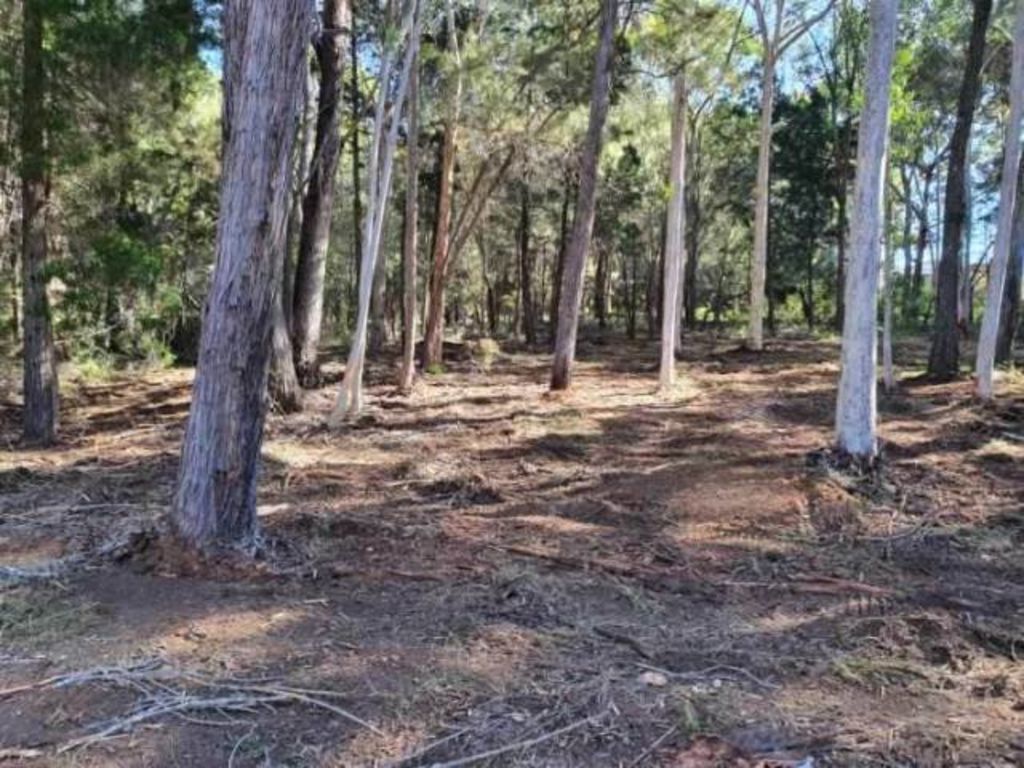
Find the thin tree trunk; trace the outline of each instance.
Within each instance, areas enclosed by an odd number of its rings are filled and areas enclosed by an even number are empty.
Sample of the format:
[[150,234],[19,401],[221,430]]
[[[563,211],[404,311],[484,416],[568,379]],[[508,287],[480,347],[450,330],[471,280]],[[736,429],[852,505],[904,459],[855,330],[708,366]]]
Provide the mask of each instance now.
[[362,103],[359,78],[358,40],[355,15],[353,10],[351,24],[350,47],[350,83],[352,102],[352,130],[351,137],[352,151],[353,213],[354,275],[353,288],[349,303],[350,307],[355,308],[355,313],[350,312],[350,322],[358,311],[358,287],[361,282],[361,263],[363,252],[362,232],[364,224],[362,206],[362,190],[361,171],[362,153],[360,149],[360,127],[362,119]]
[[572,184],[567,174],[564,186],[562,203],[561,207],[559,247],[555,257],[556,261],[552,282],[552,294],[549,312],[549,320],[551,331],[551,343],[554,347],[559,305],[560,307],[561,286],[564,273],[565,255],[568,246],[569,230],[569,215],[572,193]]
[[842,348],[842,369],[837,400],[836,431],[838,447],[846,453],[860,458],[873,459],[877,452],[876,424],[877,420],[877,299],[879,272],[879,251],[882,239],[882,208],[885,191],[883,170],[887,155],[892,63],[894,56],[899,0],[871,0],[869,9],[871,28],[866,68],[864,107],[861,114],[858,138],[857,167],[854,191],[849,269],[847,274],[846,303]]
[[531,201],[529,180],[525,178],[521,192],[519,230],[520,284],[522,323],[524,337],[527,344],[534,345],[537,340],[536,312],[533,287],[534,277],[535,256],[531,250]]
[[581,159],[579,187],[572,236],[565,253],[559,303],[558,319],[551,380],[551,390],[565,390],[571,385],[571,368],[574,361],[580,311],[582,303],[587,252],[589,248],[594,225],[598,163],[601,151],[604,126],[610,102],[615,33],[618,13],[618,0],[602,0],[601,23],[593,77],[588,128]]
[[1019,164],[1018,179],[1018,191],[1015,208],[1014,225],[1010,256],[1007,269],[1006,285],[1001,310],[1000,326],[996,354],[996,363],[1001,364],[1012,363],[1014,341],[1020,320],[1022,273],[1024,269],[1024,197],[1021,193],[1024,188],[1024,156]]
[[417,330],[417,279],[419,148],[419,77],[418,73],[419,63],[417,59],[413,64],[409,79],[407,139],[406,172],[406,186],[402,259],[403,265],[403,354],[398,387],[405,392],[412,389],[415,373],[415,345]]
[[883,331],[882,335],[883,377],[883,385],[887,393],[894,391],[896,383],[895,378],[893,352],[893,310],[894,292],[893,281],[895,274],[895,256],[891,237],[893,213],[893,205],[891,187],[886,183],[883,188],[885,196],[885,213],[883,239],[884,256],[883,273]]
[[273,3],[238,0],[227,3],[224,13],[224,144],[216,266],[205,312],[199,358],[171,520],[180,537],[191,545],[203,549],[218,545],[253,547],[257,537],[256,491],[265,409],[273,306],[280,286],[295,119],[301,100],[305,49],[311,29],[311,8],[305,0],[283,0]]
[[978,344],[976,368],[978,396],[986,402],[994,397],[994,368],[1001,312],[1001,303],[1004,299],[1007,272],[1013,243],[1014,210],[1018,194],[1018,173],[1021,153],[1020,138],[1021,124],[1024,117],[1024,0],[1017,0],[1013,38],[1013,48],[1010,90],[1010,112],[1006,127],[996,242],[989,273],[985,310]]
[[383,229],[380,236],[382,252],[377,255],[374,270],[370,309],[370,323],[368,341],[368,352],[376,355],[382,351],[387,341],[386,307],[387,291],[387,257],[383,250],[383,245],[387,237],[388,215],[384,213]]
[[451,252],[452,201],[463,82],[457,32],[454,15],[449,4],[447,27],[447,46],[455,61],[454,82],[450,92],[439,158],[437,202],[431,271],[428,280],[428,298],[423,351],[423,368],[428,371],[442,366],[445,312],[445,290]]
[[685,243],[686,213],[686,126],[687,88],[685,74],[680,73],[675,77],[672,101],[671,128],[670,195],[666,228],[662,300],[662,322],[659,384],[662,391],[669,391],[675,385],[675,348],[680,332],[680,298],[682,290],[681,281],[686,259]]
[[770,191],[770,169],[773,129],[772,125],[775,87],[774,78],[775,63],[772,54],[766,54],[763,64],[763,79],[759,136],[758,160],[755,191],[754,248],[751,263],[751,285],[748,345],[752,350],[758,351],[763,349],[764,310],[767,264],[769,195]]
[[325,0],[323,10],[323,31],[318,37],[315,47],[320,77],[314,150],[308,185],[302,205],[302,222],[295,276],[292,334],[295,350],[297,374],[303,386],[310,387],[319,384],[319,347],[322,329],[327,253],[329,244],[336,174],[341,143],[341,96],[346,37],[351,21],[349,0]]
[[43,55],[45,1],[41,0],[25,0],[22,13],[23,33],[23,72],[21,145],[22,157],[22,213],[23,323],[24,334],[23,357],[23,436],[28,443],[51,444],[56,438],[59,419],[58,379],[50,308],[46,290],[47,281],[49,184],[45,143],[46,119],[45,105],[47,86]]
[[957,323],[957,311],[960,262],[965,216],[965,179],[967,154],[974,114],[980,90],[985,47],[985,39],[992,8],[992,0],[973,0],[973,15],[970,39],[958,101],[956,122],[950,146],[949,164],[946,182],[943,222],[942,253],[938,269],[937,298],[934,332],[928,365],[928,374],[939,380],[949,380],[959,375],[959,329]]
[[[393,163],[402,111],[414,62],[418,54],[421,20],[420,0],[409,0],[405,7],[399,27],[399,42],[405,46],[397,88],[392,95],[386,87],[379,88],[375,107],[373,136],[369,152],[367,182],[368,190],[360,271],[358,312],[356,325],[345,371],[345,378],[330,420],[331,426],[338,426],[346,417],[357,415],[363,408],[363,372],[367,347],[370,306],[376,265],[380,257],[384,224],[391,187]],[[393,53],[386,48],[380,62],[380,83],[389,83],[394,65]]]
[[301,411],[303,406],[301,388],[296,371],[294,349],[291,337],[295,275],[294,245],[302,226],[302,201],[312,162],[316,108],[315,79],[311,73],[307,73],[302,115],[296,127],[302,139],[292,173],[293,182],[290,189],[288,216],[285,241],[281,256],[283,261],[282,289],[278,293],[274,308],[271,350],[271,361],[268,390],[272,406],[282,412],[291,413]]

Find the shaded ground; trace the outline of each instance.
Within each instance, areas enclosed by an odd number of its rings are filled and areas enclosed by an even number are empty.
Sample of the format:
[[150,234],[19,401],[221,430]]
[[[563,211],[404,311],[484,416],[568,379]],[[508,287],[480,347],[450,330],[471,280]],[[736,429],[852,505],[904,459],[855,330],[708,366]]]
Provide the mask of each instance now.
[[[78,390],[65,404],[65,443],[54,450],[0,452],[0,564],[39,576],[37,566],[127,542],[108,555],[0,591],[0,690],[66,673],[160,659],[164,673],[141,687],[121,679],[0,694],[0,763],[31,766],[429,766],[519,745],[473,766],[1021,765],[1024,759],[1024,484],[1024,387],[1018,379],[994,409],[975,405],[967,382],[938,386],[911,381],[882,403],[887,462],[879,476],[857,478],[837,473],[814,453],[829,443],[837,349],[827,342],[780,341],[758,356],[696,338],[687,343],[684,381],[672,398],[655,395],[655,349],[620,343],[583,351],[573,393],[556,398],[546,394],[546,357],[501,354],[488,371],[469,361],[424,381],[409,399],[391,395],[387,369],[372,370],[368,415],[340,434],[322,427],[334,390],[311,393],[306,414],[270,418],[260,511],[270,546],[268,558],[247,571],[206,577],[173,575],[149,552],[145,534],[169,503],[188,395],[189,371],[170,371]],[[129,733],[58,754],[56,750],[132,712],[151,685],[179,693],[208,690],[185,673],[231,685],[270,685],[332,693],[329,700],[376,727],[375,731],[301,699],[256,703],[247,711],[186,712],[145,721]],[[14,410],[5,408],[2,441],[14,446]]]

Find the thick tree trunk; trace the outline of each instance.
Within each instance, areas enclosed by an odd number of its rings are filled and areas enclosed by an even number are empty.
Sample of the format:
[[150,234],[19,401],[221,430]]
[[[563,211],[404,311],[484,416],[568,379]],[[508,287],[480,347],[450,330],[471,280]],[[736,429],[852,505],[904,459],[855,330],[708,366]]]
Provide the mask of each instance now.
[[973,14],[971,32],[964,72],[958,99],[956,122],[950,145],[948,170],[946,182],[943,222],[942,253],[938,269],[937,300],[933,339],[928,362],[928,373],[937,380],[949,380],[959,375],[959,329],[957,323],[957,315],[960,262],[965,216],[965,178],[967,154],[974,114],[980,90],[985,47],[985,39],[992,8],[992,0],[973,0]]
[[526,343],[532,345],[537,341],[537,321],[533,287],[534,277],[535,256],[531,249],[531,202],[529,180],[524,180],[521,194],[519,228],[520,284],[522,327]]
[[986,402],[994,397],[994,369],[1001,313],[1001,304],[1004,299],[1008,263],[1012,255],[1015,204],[1018,196],[1018,173],[1021,153],[1020,136],[1022,119],[1024,119],[1024,0],[1017,0],[1013,38],[1012,68],[1010,86],[1010,112],[1006,126],[996,242],[989,272],[985,310],[978,342],[976,369],[978,396]]
[[58,380],[50,308],[46,291],[46,268],[48,256],[48,227],[49,185],[47,179],[48,166],[44,137],[46,129],[45,103],[47,87],[43,55],[45,1],[41,0],[25,0],[22,13],[23,29],[23,71],[21,144],[22,158],[22,190],[23,346],[23,437],[29,443],[50,444],[56,439],[59,417]]
[[292,330],[298,376],[304,387],[316,386],[319,380],[319,348],[322,327],[327,254],[329,243],[336,174],[341,142],[340,126],[341,112],[341,95],[346,37],[351,20],[349,0],[325,0],[323,11],[323,30],[317,39],[315,47],[320,76],[315,141],[308,185],[302,205],[302,222],[295,276]]
[[171,522],[182,539],[199,549],[220,545],[249,548],[257,542],[256,489],[265,411],[273,307],[280,287],[295,121],[302,91],[305,49],[311,29],[311,6],[304,0],[280,0],[274,3],[235,0],[226,4],[224,15],[224,144],[216,265],[205,312],[198,363]]
[[866,66],[865,95],[858,135],[857,169],[854,189],[849,270],[847,274],[846,303],[842,348],[842,371],[839,383],[836,416],[836,435],[839,448],[846,453],[861,458],[873,459],[877,452],[876,424],[877,418],[877,299],[879,272],[879,251],[882,245],[882,207],[885,190],[883,170],[887,155],[892,63],[894,56],[899,0],[871,0],[869,9],[871,28]]
[[403,273],[403,350],[399,381],[399,388],[404,391],[412,390],[415,374],[415,344],[417,332],[417,276],[418,244],[419,118],[419,64],[417,59],[413,64],[409,79],[405,201],[402,257]]
[[1014,341],[1020,321],[1022,274],[1024,270],[1024,193],[1024,156],[1019,164],[1018,179],[1018,191],[1015,208],[1013,233],[1003,301],[1001,306],[999,336],[996,349],[996,363],[1001,364],[1012,363]]
[[763,335],[768,246],[768,221],[770,186],[770,169],[773,129],[772,125],[775,83],[774,79],[775,65],[773,54],[767,53],[764,58],[757,172],[755,186],[754,246],[751,264],[750,281],[751,285],[749,329],[747,342],[750,349],[758,351],[763,349]]
[[686,213],[686,129],[687,87],[684,73],[680,73],[675,78],[673,91],[671,121],[670,195],[666,227],[662,299],[662,321],[659,384],[662,391],[668,391],[675,385],[675,348],[680,332],[680,312],[681,281],[686,259],[685,243]]
[[571,368],[574,361],[580,311],[582,303],[587,252],[589,248],[594,225],[598,163],[602,147],[603,131],[610,102],[615,33],[618,13],[618,0],[602,0],[601,23],[593,77],[588,128],[581,158],[580,177],[572,235],[565,253],[559,303],[558,319],[551,380],[551,390],[565,390],[571,385]]

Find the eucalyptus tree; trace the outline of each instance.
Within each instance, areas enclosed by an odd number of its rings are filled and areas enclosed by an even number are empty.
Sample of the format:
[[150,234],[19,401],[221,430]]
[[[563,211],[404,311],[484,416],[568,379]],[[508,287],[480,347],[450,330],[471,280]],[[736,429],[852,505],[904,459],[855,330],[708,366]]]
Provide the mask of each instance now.
[[841,451],[861,459],[873,459],[877,453],[877,301],[879,270],[879,252],[882,244],[883,200],[885,193],[885,168],[889,133],[889,114],[892,70],[898,17],[898,0],[871,0],[869,8],[871,30],[867,55],[864,102],[858,133],[857,169],[854,188],[850,256],[843,330],[841,372],[836,407],[836,440]]
[[303,386],[313,386],[319,379],[319,347],[323,314],[327,252],[329,246],[335,184],[341,141],[341,95],[346,45],[352,22],[350,0],[324,0],[321,28],[315,40],[316,59],[319,71],[319,89],[316,101],[316,125],[311,167],[302,206],[301,231],[295,273],[294,296],[291,324],[297,373]]
[[415,371],[415,346],[417,330],[417,301],[419,186],[419,119],[420,110],[419,60],[414,62],[410,73],[408,91],[408,117],[406,151],[406,182],[404,212],[404,225],[402,246],[403,294],[402,361],[399,376],[399,389],[409,391],[414,383]]
[[597,170],[603,142],[603,133],[611,98],[615,35],[618,24],[619,0],[601,0],[601,15],[593,74],[588,127],[581,154],[579,180],[572,234],[564,254],[550,388],[554,390],[565,390],[570,386],[583,294],[587,255],[593,231],[597,188]]
[[357,320],[348,357],[343,384],[330,420],[332,425],[338,425],[347,417],[356,415],[363,409],[363,377],[367,348],[370,306],[376,269],[381,256],[383,234],[393,174],[393,165],[407,92],[419,49],[423,14],[420,0],[405,0],[397,16],[387,19],[380,39],[379,74],[373,121],[373,131],[367,159],[367,193],[361,240]]
[[189,545],[204,549],[220,546],[251,548],[259,542],[256,509],[257,482],[266,403],[266,391],[274,294],[280,289],[295,124],[305,77],[305,52],[315,18],[310,0],[282,0],[270,4],[254,0],[229,0],[224,9],[224,60],[223,158],[216,266],[207,302],[198,362],[171,519],[176,532]]
[[959,375],[960,353],[959,341],[960,329],[957,322],[961,265],[961,253],[966,213],[966,180],[968,152],[974,116],[980,93],[988,27],[993,5],[992,0],[973,0],[969,41],[957,103],[955,127],[950,142],[943,211],[942,249],[936,285],[937,297],[934,329],[928,364],[928,373],[938,380],[949,380]]
[[44,44],[47,4],[44,0],[25,0],[22,9],[22,101],[21,146],[22,218],[23,352],[23,434],[26,441],[48,444],[56,439],[59,416],[59,394],[51,312],[46,290],[49,232],[49,176],[51,162],[47,155],[47,104],[51,87],[44,62]]
[[751,349],[757,351],[763,349],[763,331],[765,311],[765,294],[767,267],[770,169],[777,67],[783,54],[831,11],[834,0],[826,0],[816,5],[809,0],[751,0],[761,44],[762,82],[757,175],[754,192],[754,240],[750,274],[750,313],[747,343]]
[[1009,94],[1010,106],[1006,122],[997,230],[995,248],[989,271],[985,311],[978,343],[976,366],[977,394],[984,401],[992,400],[994,394],[993,379],[1002,304],[1004,297],[1008,263],[1012,255],[1015,205],[1018,195],[1018,170],[1021,154],[1021,125],[1024,118],[1024,0],[1016,0],[1012,52],[1012,62]]

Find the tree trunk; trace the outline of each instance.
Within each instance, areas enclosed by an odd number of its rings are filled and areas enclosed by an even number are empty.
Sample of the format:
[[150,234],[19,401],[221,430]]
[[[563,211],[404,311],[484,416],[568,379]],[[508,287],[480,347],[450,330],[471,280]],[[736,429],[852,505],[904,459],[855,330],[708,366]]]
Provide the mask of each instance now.
[[298,378],[305,387],[317,386],[319,380],[319,346],[322,328],[327,254],[329,243],[336,173],[341,143],[340,131],[342,74],[344,65],[345,41],[351,19],[349,0],[325,0],[323,10],[323,30],[316,41],[315,48],[320,75],[315,141],[308,185],[302,205],[302,221],[295,275],[292,333]]
[[558,311],[560,305],[561,287],[564,273],[565,255],[568,246],[569,230],[569,215],[572,193],[572,184],[568,174],[564,185],[560,219],[560,229],[559,246],[556,256],[556,262],[552,282],[552,293],[549,316],[552,349],[555,341]]
[[381,235],[381,251],[376,257],[371,297],[370,312],[370,322],[368,342],[368,351],[376,355],[382,351],[387,341],[386,307],[387,291],[387,257],[383,250],[383,244],[387,237],[387,229],[388,217],[385,212]]
[[857,168],[854,189],[849,270],[847,274],[846,301],[842,347],[842,369],[837,400],[836,431],[838,447],[846,453],[862,459],[873,459],[877,453],[876,423],[877,419],[877,297],[879,273],[879,251],[882,244],[882,205],[885,192],[883,169],[887,155],[892,63],[894,56],[899,0],[871,0],[869,9],[871,28],[866,67],[865,94],[858,135]]
[[1010,88],[1010,111],[1006,127],[996,242],[989,273],[985,309],[978,343],[976,369],[978,396],[985,401],[992,400],[994,393],[994,368],[1001,312],[1001,304],[1004,299],[1007,272],[1013,244],[1014,211],[1018,193],[1018,172],[1021,153],[1020,138],[1021,124],[1024,117],[1024,0],[1017,0],[1014,26],[1012,64]]
[[264,420],[273,306],[280,286],[295,119],[300,103],[304,73],[304,55],[312,20],[305,0],[283,0],[273,3],[239,0],[227,3],[224,12],[224,143],[216,265],[205,312],[198,364],[171,521],[181,538],[199,549],[219,545],[250,548],[257,542],[256,504],[257,479]]
[[537,340],[536,312],[533,287],[534,277],[535,256],[531,250],[531,201],[529,180],[524,180],[521,195],[519,229],[520,283],[522,322],[524,337],[527,344],[534,345]]
[[[893,353],[893,306],[894,296],[893,281],[895,274],[895,256],[891,237],[893,218],[893,204],[890,186],[886,183],[883,187],[885,200],[885,213],[883,239],[884,256],[883,271],[883,331],[882,335],[883,377],[883,385],[887,393],[893,392],[896,386]],[[887,173],[891,173],[891,169],[887,169]]]
[[579,186],[572,235],[565,253],[559,303],[558,319],[551,380],[551,390],[565,390],[570,386],[572,364],[574,360],[579,317],[583,294],[586,259],[594,226],[598,162],[602,146],[603,130],[610,102],[615,33],[618,13],[618,0],[602,0],[601,24],[594,68],[588,127],[581,158]]
[[454,74],[455,81],[449,95],[448,111],[445,121],[438,163],[438,185],[431,271],[428,280],[429,294],[425,327],[423,365],[425,370],[436,369],[442,365],[445,312],[445,291],[451,248],[452,203],[462,91],[462,75],[457,33],[453,14],[449,12],[447,27],[447,48],[455,60],[456,70]]
[[759,137],[758,159],[755,192],[754,248],[751,263],[751,286],[749,327],[747,344],[751,350],[759,351],[763,349],[763,336],[768,240],[768,216],[770,188],[770,168],[773,130],[772,126],[775,84],[774,80],[775,62],[772,53],[766,53],[763,63],[763,77]]
[[23,31],[23,71],[21,147],[22,155],[22,191],[23,347],[23,437],[29,443],[49,445],[56,439],[59,419],[58,379],[50,308],[46,291],[47,280],[49,183],[45,143],[47,86],[43,55],[45,3],[41,0],[25,0],[22,13]]
[[1014,342],[1020,319],[1022,272],[1024,268],[1024,198],[1021,192],[1024,188],[1024,157],[1022,157],[1018,172],[1018,191],[1015,208],[1013,233],[1010,256],[1007,268],[1006,283],[1000,317],[1000,326],[996,352],[996,361],[999,365],[1012,363]]
[[352,146],[353,244],[354,280],[349,302],[350,310],[350,322],[354,321],[358,308],[358,296],[361,279],[361,263],[363,251],[362,233],[364,224],[362,206],[362,190],[361,173],[362,153],[360,149],[360,128],[362,117],[362,103],[359,78],[358,39],[356,30],[355,15],[353,10],[351,24],[350,47],[350,84],[352,104],[352,125],[351,142]]
[[602,247],[600,241],[596,253],[597,259],[594,283],[593,310],[599,329],[602,333],[607,329],[607,303],[608,285],[609,255],[607,249]]
[[675,348],[680,332],[680,321],[679,312],[682,287],[680,283],[686,259],[685,245],[686,209],[686,123],[687,87],[684,73],[679,73],[674,80],[671,121],[670,195],[667,219],[664,256],[664,273],[662,297],[662,322],[659,384],[662,391],[669,391],[675,385]]
[[283,263],[282,287],[276,300],[272,321],[271,361],[268,388],[272,406],[285,413],[300,412],[303,406],[301,388],[296,370],[294,349],[291,336],[295,275],[294,245],[302,226],[302,201],[312,161],[316,107],[315,79],[310,72],[306,79],[302,115],[296,126],[302,140],[292,172],[285,241],[281,256]]
[[[360,265],[357,321],[345,370],[345,378],[329,423],[337,427],[346,417],[357,415],[363,408],[363,371],[366,357],[370,307],[376,267],[382,250],[382,239],[392,178],[393,162],[405,99],[414,63],[417,59],[422,18],[420,0],[410,0],[405,6],[399,25],[399,45],[404,47],[397,87],[392,94],[385,88],[378,89],[374,115],[374,130],[368,154],[367,201]],[[380,61],[380,83],[390,82],[394,65],[393,52],[386,47]]]
[[699,122],[695,120],[691,132],[691,140],[687,140],[687,149],[690,159],[686,165],[686,225],[685,229],[686,253],[682,283],[685,325],[690,330],[696,329],[696,315],[698,299],[697,282],[701,219],[702,214],[699,180],[700,143]]
[[959,329],[957,323],[958,294],[960,262],[965,216],[965,178],[967,154],[974,114],[980,90],[985,47],[985,39],[992,7],[992,0],[973,0],[973,18],[964,74],[958,99],[956,122],[950,145],[948,170],[946,182],[943,222],[942,253],[938,269],[937,300],[933,339],[928,362],[928,373],[937,380],[950,380],[959,375]]
[[412,390],[415,373],[415,345],[417,330],[417,278],[419,147],[419,79],[418,70],[419,64],[418,59],[413,64],[409,79],[405,202],[402,258],[403,272],[403,351],[399,382],[399,388],[404,391]]

